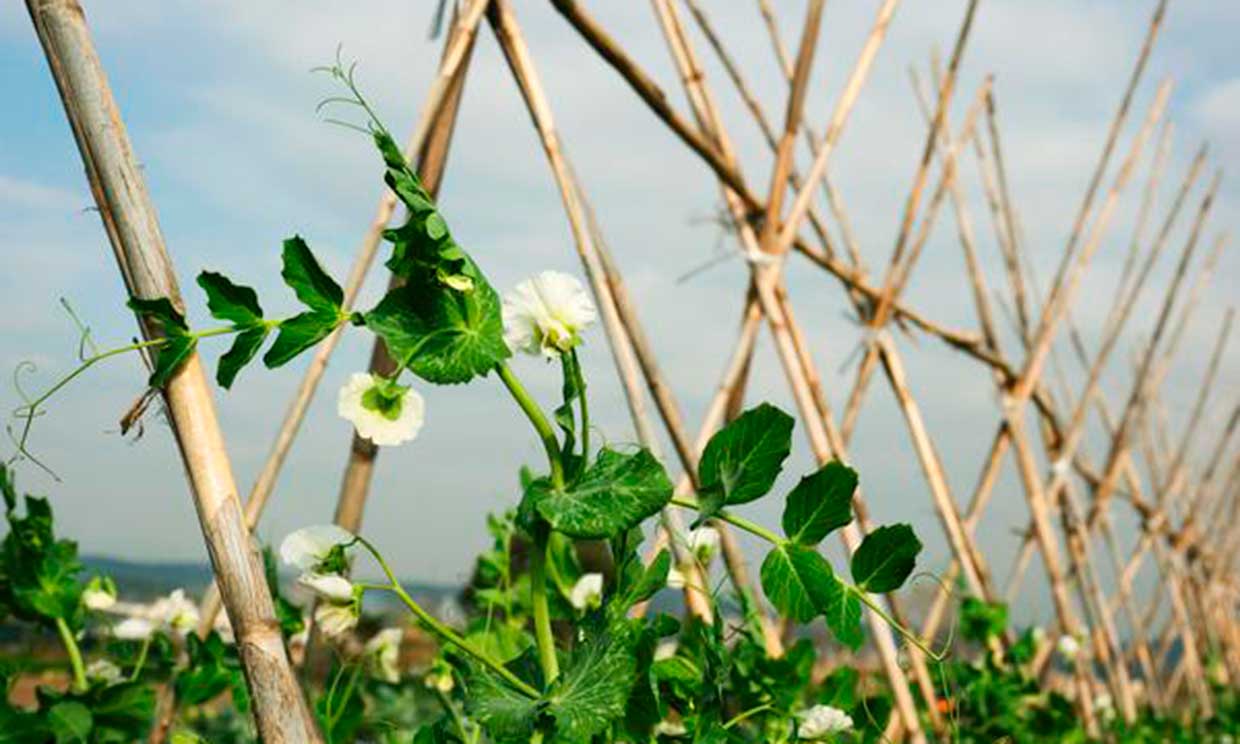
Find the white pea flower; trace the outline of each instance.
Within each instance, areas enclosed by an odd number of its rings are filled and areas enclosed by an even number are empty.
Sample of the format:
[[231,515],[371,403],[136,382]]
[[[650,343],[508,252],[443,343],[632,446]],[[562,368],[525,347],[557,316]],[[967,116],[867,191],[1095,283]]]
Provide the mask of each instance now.
[[659,661],[672,658],[676,656],[678,649],[678,643],[673,640],[660,642],[656,647],[653,653],[653,661]]
[[422,396],[411,388],[379,376],[366,373],[354,373],[339,391],[337,409],[340,416],[350,421],[360,436],[380,446],[399,445],[416,437],[424,421],[425,404]]
[[349,580],[338,574],[327,574],[308,572],[301,575],[298,579],[298,583],[306,587],[322,598],[338,603],[352,601],[354,594],[354,586]]
[[665,719],[659,722],[654,728],[653,733],[660,736],[675,737],[687,736],[687,729],[682,722]]
[[115,605],[117,598],[117,589],[114,581],[109,577],[94,576],[88,583],[82,594],[83,605],[89,610],[96,611],[103,611],[109,609]]
[[719,547],[720,536],[717,530],[708,526],[703,526],[689,531],[686,538],[690,549],[701,561],[707,562]]
[[154,633],[155,627],[150,620],[140,617],[130,617],[123,620],[112,628],[112,633],[117,639],[134,641],[145,640]]
[[1073,635],[1064,635],[1059,638],[1056,646],[1057,652],[1064,661],[1070,663],[1075,660],[1080,651],[1080,643]]
[[600,606],[604,580],[602,573],[588,573],[581,576],[577,581],[570,592],[569,600],[573,607],[579,610],[585,610],[589,608]]
[[436,669],[426,674],[423,680],[423,685],[429,689],[436,690],[444,694],[450,693],[455,688],[455,682],[450,670],[446,669]]
[[166,625],[180,635],[185,635],[195,629],[199,621],[199,613],[195,604],[186,597],[183,589],[176,589],[167,597],[157,600],[152,607],[151,614],[161,623]]
[[344,545],[353,541],[355,536],[337,525],[314,525],[297,530],[285,537],[280,546],[279,551],[282,561],[303,571],[314,571],[323,563],[337,545]]
[[502,312],[506,343],[511,350],[553,358],[569,351],[580,342],[580,333],[597,318],[597,312],[587,291],[575,277],[556,271],[545,271],[520,283],[503,298]]
[[687,577],[677,566],[671,566],[667,575],[666,586],[672,589],[679,590],[684,588],[687,582]]
[[314,618],[316,625],[322,634],[328,638],[337,638],[357,626],[360,614],[360,608],[356,602],[351,601],[347,603],[322,602],[314,612]]
[[364,650],[376,676],[385,681],[394,684],[399,682],[400,676],[398,666],[400,646],[405,632],[400,628],[387,628],[375,634],[365,645]]
[[1046,630],[1040,626],[1034,626],[1031,632],[1031,637],[1036,646],[1040,646],[1046,641]]
[[1095,698],[1094,703],[1095,710],[1099,718],[1105,723],[1110,723],[1115,717],[1116,713],[1112,696],[1106,693],[1102,693]]
[[121,681],[123,676],[120,668],[114,663],[107,659],[101,658],[93,661],[85,667],[85,674],[89,680],[102,682],[106,685],[110,685],[115,684]]
[[854,725],[851,717],[842,710],[831,706],[819,704],[795,714],[799,721],[797,729],[797,738],[804,740],[821,740],[832,734],[838,733],[850,730]]

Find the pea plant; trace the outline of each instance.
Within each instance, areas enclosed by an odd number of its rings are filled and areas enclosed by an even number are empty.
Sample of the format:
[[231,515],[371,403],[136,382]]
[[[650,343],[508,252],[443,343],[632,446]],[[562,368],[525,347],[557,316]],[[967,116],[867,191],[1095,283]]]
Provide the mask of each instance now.
[[[334,69],[362,111],[384,167],[384,181],[407,210],[407,220],[383,233],[392,250],[385,264],[399,285],[366,311],[346,310],[342,290],[299,235],[283,241],[281,278],[305,309],[290,317],[268,318],[255,291],[211,270],[196,277],[216,326],[195,330],[171,298],[129,299],[129,307],[163,333],[154,339],[85,356],[77,369],[20,410],[19,450],[24,453],[31,426],[51,396],[87,368],[111,356],[138,350],[151,356],[150,389],[165,386],[191,355],[212,338],[231,338],[215,369],[219,386],[230,388],[253,359],[278,369],[346,325],[376,335],[396,362],[392,374],[355,373],[339,392],[338,410],[362,436],[383,447],[408,443],[434,424],[428,386],[497,380],[540,442],[546,461],[524,470],[511,510],[488,521],[495,547],[481,557],[468,594],[472,611],[462,629],[435,617],[402,587],[377,544],[333,526],[309,526],[285,537],[277,552],[316,599],[311,625],[337,649],[336,665],[315,708],[328,740],[385,739],[412,733],[415,742],[778,742],[876,736],[891,705],[882,695],[858,696],[855,672],[843,666],[824,681],[813,673],[818,653],[806,637],[777,659],[766,654],[752,607],[742,596],[740,620],[727,620],[736,606],[703,586],[714,613],[711,622],[634,611],[663,588],[684,582],[675,553],[702,564],[714,547],[711,525],[723,522],[768,544],[758,575],[767,600],[791,626],[808,626],[821,616],[834,639],[849,649],[861,648],[863,607],[886,619],[893,631],[937,659],[922,641],[888,617],[872,595],[898,590],[912,574],[921,545],[909,524],[884,525],[868,533],[845,570],[835,569],[819,549],[825,539],[851,522],[858,473],[836,461],[802,477],[786,495],[779,529],[754,523],[733,508],[770,496],[791,450],[794,419],[769,403],[747,410],[711,437],[699,461],[695,496],[677,496],[664,465],[644,447],[595,445],[582,359],[583,335],[597,316],[589,294],[574,277],[550,270],[535,275],[502,297],[451,229],[396,144],[342,70]],[[152,720],[152,680],[170,680],[180,704],[190,707],[228,690],[243,711],[245,696],[235,658],[217,634],[202,638],[171,631],[176,644],[139,640],[133,671],[107,683],[92,681],[76,642],[90,612],[72,543],[54,541],[47,502],[27,498],[28,517],[17,518],[6,490],[10,524],[0,582],[3,607],[56,630],[71,660],[73,680],[69,693],[42,693],[38,712],[6,711],[61,740],[127,741]],[[440,647],[439,656],[421,675],[421,693],[432,692],[434,705],[401,704],[398,633],[379,632],[361,650],[350,648],[367,596],[393,595]],[[560,372],[562,394],[549,413],[518,377],[516,354],[538,357]],[[697,512],[693,532],[671,536],[687,550],[650,552],[642,546],[662,511],[671,507]],[[578,548],[585,543],[602,546],[606,559],[599,570],[585,570]],[[385,579],[373,583],[350,578],[357,559],[373,561]],[[289,637],[300,630],[301,615],[282,598],[278,605]],[[92,591],[115,594],[100,578]]]

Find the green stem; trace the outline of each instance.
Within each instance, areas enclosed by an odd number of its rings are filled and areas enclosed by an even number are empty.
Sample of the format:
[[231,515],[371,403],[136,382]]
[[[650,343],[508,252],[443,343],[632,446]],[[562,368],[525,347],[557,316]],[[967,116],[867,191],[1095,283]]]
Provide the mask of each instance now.
[[763,704],[753,707],[738,714],[724,724],[723,727],[726,730],[731,728],[749,718],[759,713],[774,708],[770,703],[764,703]]
[[385,589],[392,591],[423,624],[442,639],[457,648],[495,673],[520,692],[531,698],[540,698],[540,692],[521,679],[501,664],[475,648],[462,637],[425,610],[403,589],[390,567],[373,545],[358,535],[355,539],[373,556],[391,583]]
[[[357,664],[352,669],[347,683],[345,687],[344,692],[339,701],[332,699],[333,706],[329,716],[329,729],[334,730],[336,725],[347,708],[349,699],[352,695],[361,671],[361,665]],[[339,707],[335,705],[338,701]]]
[[864,590],[841,580],[840,582],[846,590],[854,594],[860,602],[880,617],[902,637],[920,650],[935,662],[942,662],[946,657],[946,649],[940,653],[935,652],[914,633],[903,626],[893,618]]
[[[18,452],[46,469],[25,447],[35,418],[39,415],[41,406],[58,392],[97,363],[122,354],[161,346],[168,342],[168,337],[164,336],[111,349],[94,354],[81,360],[78,366],[61,378],[43,393],[16,409],[14,413],[15,417],[25,419],[17,445]],[[223,326],[189,333],[186,335],[199,339],[239,332],[236,326]],[[283,321],[272,320],[263,322],[272,327]],[[33,364],[27,367],[33,370]],[[19,366],[19,373],[24,367]]]
[[148,635],[144,640],[140,650],[138,658],[129,677],[130,682],[136,681],[139,677],[147,658],[152,640],[152,635]]
[[462,742],[469,742],[471,738],[468,733],[466,723],[456,706],[452,702],[450,698],[442,691],[436,687],[434,691],[442,707],[448,712],[452,719],[455,727]]
[[531,590],[531,602],[540,664],[546,684],[550,684],[559,674],[554,637],[552,631],[547,593],[546,557],[549,534],[549,526],[541,520],[535,528],[533,551],[530,560]]
[[590,420],[586,392],[586,386],[580,360],[574,347],[567,358],[571,360],[571,368],[574,381],[579,393],[579,403],[581,414],[581,442],[583,459],[588,462],[590,451],[589,445],[590,427]]
[[[546,553],[549,528],[544,522],[535,527],[533,553],[530,564],[531,576],[531,600],[540,664],[547,685],[558,676],[558,664],[551,625],[546,583]],[[561,490],[564,486],[564,477],[558,440],[551,425],[538,405],[506,364],[501,362],[496,368],[500,378],[532,424],[544,446],[549,462],[553,487]]]
[[79,691],[84,691],[88,685],[83,661],[80,649],[67,623],[63,618],[57,617],[55,622],[59,635],[69,657],[74,679],[74,688]]
[[561,489],[564,485],[564,477],[559,448],[559,443],[554,431],[541,409],[506,363],[502,362],[496,366],[497,373],[509,392],[530,421],[542,442],[548,458],[553,486]]
[[[747,519],[727,511],[721,511],[712,516],[776,545],[784,543],[786,541],[773,531]],[[670,500],[671,504],[701,512],[701,507],[695,501],[681,497],[674,497]]]

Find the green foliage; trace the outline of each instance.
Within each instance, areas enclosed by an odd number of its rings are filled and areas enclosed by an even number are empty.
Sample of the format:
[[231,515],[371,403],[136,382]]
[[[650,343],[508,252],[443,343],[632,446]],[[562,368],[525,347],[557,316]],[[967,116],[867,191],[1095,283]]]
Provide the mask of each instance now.
[[299,300],[308,310],[281,322],[276,340],[262,358],[267,368],[276,368],[285,364],[326,337],[347,318],[342,312],[343,291],[321,267],[302,238],[294,235],[283,243],[281,276]]
[[0,488],[5,504],[5,515],[9,528],[0,545],[0,617],[8,614],[52,628],[59,619],[75,630],[81,627],[84,617],[81,601],[82,586],[79,578],[82,571],[75,541],[56,538],[52,509],[48,500],[28,495],[24,496],[25,516],[19,516],[16,488],[9,469],[0,464]]
[[221,274],[205,271],[199,274],[197,281],[208,296],[208,309],[213,317],[233,324],[233,328],[238,332],[231,347],[220,359],[217,369],[216,379],[219,385],[226,389],[230,388],[240,370],[253,359],[266,339],[270,326],[264,321],[263,312],[254,290],[248,287],[237,285]]
[[962,599],[959,624],[962,637],[982,644],[992,637],[1000,637],[1007,627],[1008,617],[1007,606],[1000,602],[989,602],[970,596]]
[[154,368],[148,380],[148,384],[151,388],[162,389],[192,354],[196,348],[197,338],[190,333],[184,316],[176,309],[168,298],[144,299],[132,297],[127,302],[128,307],[140,316],[155,324],[166,340],[155,353]]
[[879,527],[867,535],[852,557],[851,562],[852,577],[862,591],[876,593],[884,593],[893,591],[901,586],[914,569],[916,558],[922,547],[909,524],[896,524]]
[[483,376],[511,354],[504,343],[499,297],[489,284],[481,283],[469,292],[458,292],[449,288],[405,286],[391,290],[376,307],[364,315],[366,326],[383,340],[391,357],[426,381],[438,384],[454,384],[467,382],[477,376]]
[[498,295],[466,252],[453,239],[445,221],[419,179],[385,129],[376,126],[373,137],[386,166],[385,181],[405,206],[409,217],[403,226],[385,231],[384,237],[393,244],[392,254],[386,264],[393,274],[403,280],[404,286],[390,291],[377,306],[363,316],[366,326],[383,339],[392,358],[421,378],[436,384],[457,384],[485,374],[511,354],[503,340],[503,328]]
[[852,521],[852,497],[857,485],[858,479],[856,472],[838,461],[832,461],[814,473],[802,478],[788,495],[782,521],[783,529],[788,539],[804,545],[815,546],[830,533]]
[[636,526],[659,511],[671,499],[673,487],[662,465],[644,448],[633,454],[624,454],[604,448],[576,482],[560,488],[555,487],[548,478],[536,479],[525,493],[526,510],[533,510],[558,531],[575,538],[611,538]]
[[203,640],[193,633],[186,637],[186,649],[189,660],[188,668],[176,678],[175,687],[178,700],[183,704],[192,706],[206,703],[228,690],[233,691],[233,704],[243,713],[249,708],[244,679],[236,653],[235,647],[225,644],[217,632],[213,631]]
[[700,499],[703,517],[712,515],[725,506],[750,502],[769,492],[791,450],[792,417],[775,407],[765,403],[747,411],[716,433],[707,444],[699,464]]

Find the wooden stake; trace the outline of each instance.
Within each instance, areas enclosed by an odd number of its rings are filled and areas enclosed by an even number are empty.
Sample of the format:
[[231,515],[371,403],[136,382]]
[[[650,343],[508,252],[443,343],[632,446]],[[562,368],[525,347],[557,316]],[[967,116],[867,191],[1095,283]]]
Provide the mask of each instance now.
[[[202,532],[236,640],[236,645],[254,708],[259,735],[267,742],[314,742],[321,741],[288,661],[258,553],[244,523],[233,475],[209,388],[198,355],[193,353],[163,390],[166,412],[185,467]],[[27,0],[27,8],[56,83],[86,170],[88,180],[129,294],[143,299],[168,298],[179,307],[183,307],[175,274],[145,182],[79,4],[74,0]],[[140,321],[145,338],[158,336],[153,326]]]

